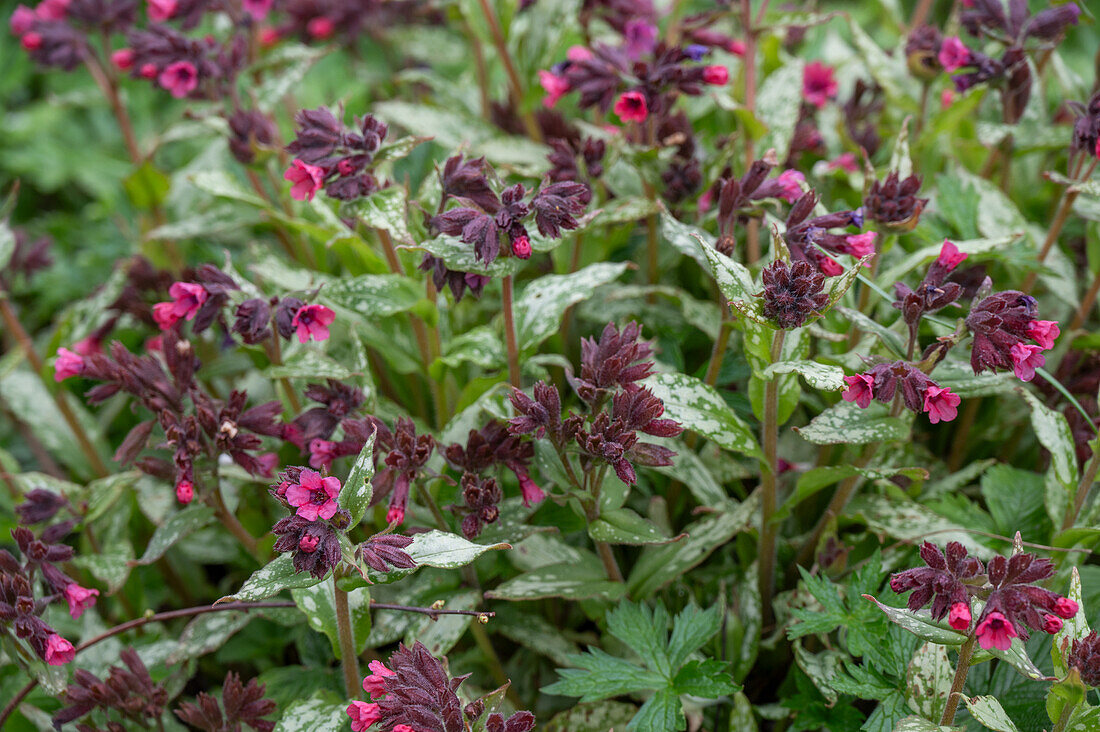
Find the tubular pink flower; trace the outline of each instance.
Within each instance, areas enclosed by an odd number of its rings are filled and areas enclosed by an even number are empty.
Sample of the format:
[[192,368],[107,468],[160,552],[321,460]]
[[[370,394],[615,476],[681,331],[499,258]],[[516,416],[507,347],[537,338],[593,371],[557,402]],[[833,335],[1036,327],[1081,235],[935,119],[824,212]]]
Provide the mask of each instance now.
[[70,377],[80,375],[84,369],[84,360],[82,356],[63,347],[57,348],[57,358],[55,362],[55,382],[60,382]]
[[1034,378],[1036,369],[1045,365],[1045,358],[1042,354],[1041,346],[1019,343],[1015,343],[1010,350],[1010,355],[1013,362],[1013,369],[1016,376],[1022,381],[1029,382]]
[[403,724],[394,725],[393,732],[417,732],[411,726]]
[[1063,626],[1063,620],[1060,618],[1049,614],[1043,615],[1043,621],[1042,630],[1049,634],[1054,634],[1060,631]]
[[284,172],[284,179],[292,182],[291,195],[295,200],[303,201],[307,200],[312,201],[316,193],[324,184],[324,171],[319,167],[308,164],[298,159],[293,159],[291,166]]
[[969,628],[972,618],[969,605],[963,602],[957,602],[950,609],[948,617],[948,622],[951,627],[957,630],[964,631]]
[[48,21],[59,21],[65,19],[70,2],[70,0],[43,0],[35,7],[35,15],[40,19]]
[[937,258],[937,262],[949,271],[951,271],[968,258],[968,254],[960,252],[954,243],[945,239],[942,245],[940,253]]
[[861,258],[875,253],[875,243],[876,233],[871,231],[845,237],[845,241],[847,245],[847,253],[854,257]]
[[303,469],[299,477],[299,483],[288,485],[285,495],[287,502],[293,507],[297,507],[297,515],[307,520],[315,521],[319,518],[330,519],[339,508],[336,501],[341,487],[340,480],[331,476],[322,478],[320,474],[312,470]]
[[980,647],[986,649],[994,648],[1004,651],[1010,650],[1011,645],[1011,639],[1017,637],[1017,631],[1001,612],[991,612],[977,626],[976,633]]
[[818,263],[821,272],[830,277],[838,276],[844,272],[843,267],[835,260],[830,257],[823,255]]
[[102,342],[94,337],[90,336],[80,340],[73,344],[73,351],[83,356],[87,356],[102,353]]
[[841,169],[850,173],[859,171],[859,165],[854,153],[846,152],[829,162],[826,166],[828,170],[836,170]]
[[943,40],[938,56],[938,60],[946,72],[951,73],[962,67],[968,65],[970,58],[970,51],[962,42],[958,37],[950,36]]
[[1077,614],[1079,607],[1075,601],[1065,597],[1061,597],[1055,602],[1054,609],[1055,613],[1062,618],[1067,619],[1073,618]]
[[301,343],[305,343],[311,338],[316,341],[326,340],[330,334],[328,326],[335,320],[335,313],[325,306],[318,304],[308,304],[301,307],[295,314],[292,320],[292,326],[297,329],[298,338]]
[[512,240],[511,246],[513,254],[520,259],[529,259],[532,253],[532,248],[529,239],[526,235],[521,235]]
[[1053,348],[1055,341],[1060,335],[1060,330],[1059,325],[1056,321],[1034,320],[1028,324],[1025,333],[1037,342],[1043,350],[1049,350]]
[[517,472],[517,475],[523,499],[524,506],[529,507],[533,504],[537,504],[544,500],[546,495],[545,493],[526,472]]
[[712,65],[704,68],[703,73],[703,79],[706,84],[713,85],[724,85],[728,83],[729,77],[728,67],[717,65]]
[[944,89],[941,93],[940,101],[941,109],[947,109],[954,103],[955,97],[954,91],[950,89]]
[[392,505],[387,512],[386,518],[387,524],[399,524],[403,523],[405,515],[405,508],[397,505]]
[[265,19],[269,12],[273,4],[273,0],[242,0],[242,7],[254,20],[261,21]]
[[395,677],[396,673],[384,665],[381,661],[373,660],[368,664],[368,668],[372,671],[372,674],[364,678],[362,685],[364,691],[373,697],[381,696],[386,693],[385,688],[385,679],[388,677]]
[[618,117],[625,122],[644,122],[648,116],[648,107],[644,94],[638,91],[628,91],[621,94],[615,104],[613,110]]
[[178,8],[177,0],[148,0],[148,15],[151,20],[159,22],[163,22],[169,20],[176,12]]
[[836,96],[839,88],[834,76],[834,69],[817,61],[805,65],[803,73],[803,85],[802,92],[804,101],[820,109],[824,107],[830,99]]
[[780,186],[780,197],[791,204],[802,196],[804,191],[805,177],[800,171],[789,169],[784,171],[775,179]]
[[300,539],[298,546],[301,551],[307,553],[311,553],[315,552],[320,542],[320,541],[317,537],[310,534],[303,534]]
[[176,496],[179,503],[186,505],[193,501],[194,494],[194,487],[192,482],[187,480],[180,480],[176,486]]
[[873,388],[874,378],[868,374],[864,373],[844,377],[845,382],[848,384],[848,388],[842,393],[842,399],[849,402],[854,402],[861,408],[868,408],[873,397]]
[[20,42],[21,46],[27,51],[32,51],[36,50],[42,46],[43,42],[42,35],[31,30],[23,35]]
[[48,636],[45,652],[45,661],[50,665],[63,665],[72,661],[75,656],[75,650],[73,646],[69,641],[55,633]]
[[147,63],[142,65],[139,71],[140,76],[143,78],[152,80],[158,75],[158,69],[156,65],[152,63]]
[[574,45],[568,49],[566,56],[568,60],[575,63],[585,61],[590,59],[593,57],[593,53],[586,47],[578,45]]
[[198,86],[198,72],[194,65],[186,61],[177,61],[168,65],[159,75],[158,82],[164,88],[175,98],[184,98]]
[[333,461],[336,457],[336,453],[337,443],[319,438],[314,438],[309,445],[310,458],[309,462],[310,466],[317,469],[326,468],[330,468]]
[[961,401],[959,396],[951,392],[947,387],[929,386],[924,393],[924,410],[928,413],[929,421],[934,424],[951,421],[957,417],[957,408]]
[[726,49],[731,54],[741,57],[745,56],[746,48],[744,42],[736,39],[733,39],[727,44]]
[[11,15],[9,22],[9,26],[12,34],[17,37],[21,37],[30,31],[37,19],[35,12],[30,8],[24,5],[18,5]]
[[69,605],[70,614],[74,619],[80,617],[85,610],[95,605],[96,598],[99,594],[98,590],[85,588],[75,583],[69,583],[64,590],[64,595]]
[[317,40],[322,40],[331,37],[335,31],[335,25],[332,20],[323,16],[312,18],[307,24],[307,33],[313,38]]
[[377,722],[381,720],[381,712],[378,704],[356,701],[352,701],[346,711],[351,720],[351,728],[352,732],[367,732],[368,728]]
[[543,105],[548,108],[554,107],[560,98],[570,91],[570,84],[567,78],[546,70],[540,70],[538,73],[540,84],[547,93],[543,100]]

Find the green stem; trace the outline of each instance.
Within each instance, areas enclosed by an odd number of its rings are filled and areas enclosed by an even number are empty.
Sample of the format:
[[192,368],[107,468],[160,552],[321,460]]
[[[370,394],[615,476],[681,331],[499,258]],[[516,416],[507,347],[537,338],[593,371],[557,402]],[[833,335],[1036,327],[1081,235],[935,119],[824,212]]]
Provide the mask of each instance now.
[[356,698],[359,694],[361,680],[356,649],[352,631],[348,598],[348,593],[340,589],[335,574],[332,579],[334,596],[334,604],[341,656],[341,662],[346,690],[347,698]]
[[1064,732],[1075,708],[1076,708],[1076,704],[1064,703],[1060,716],[1052,731],[1053,732]]
[[1072,527],[1076,522],[1082,509],[1093,484],[1096,482],[1097,474],[1100,469],[1100,451],[1094,447],[1092,456],[1088,463],[1083,476],[1077,488],[1073,505],[1067,507],[1062,526],[1063,531]]
[[[764,386],[764,411],[762,425],[762,441],[764,449],[764,459],[761,464],[762,481],[761,522],[759,537],[759,587],[765,625],[771,621],[771,599],[773,594],[776,553],[777,528],[772,521],[778,502],[777,476],[778,420],[778,396],[779,376],[774,376]],[[771,364],[780,361],[786,331],[778,330],[774,335],[771,350]]]
[[536,142],[543,143],[543,138],[542,134],[534,115],[525,107],[523,86],[518,72],[507,46],[499,20],[487,0],[479,0],[480,7],[488,25],[495,46],[505,68],[515,103],[529,137]]
[[714,386],[720,372],[725,353],[727,349],[732,326],[732,316],[728,305],[721,304],[721,318],[720,331],[714,344],[704,379],[704,382],[710,386]]
[[959,655],[955,674],[949,694],[947,703],[940,721],[940,726],[950,726],[953,722],[962,693],[976,642],[976,636],[972,636],[959,648]]
[[502,285],[502,304],[507,354],[508,371],[510,384],[517,389],[521,388],[521,376],[514,316],[514,310],[513,275],[508,275],[503,278]]

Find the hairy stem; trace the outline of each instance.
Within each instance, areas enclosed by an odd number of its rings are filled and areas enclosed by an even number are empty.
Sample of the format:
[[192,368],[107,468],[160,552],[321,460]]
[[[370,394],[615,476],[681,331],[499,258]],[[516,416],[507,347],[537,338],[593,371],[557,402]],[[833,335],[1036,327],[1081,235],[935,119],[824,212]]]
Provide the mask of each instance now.
[[1076,522],[1092,487],[1096,480],[1098,471],[1100,471],[1100,451],[1094,448],[1092,456],[1087,465],[1076,491],[1073,506],[1068,506],[1062,525],[1063,532],[1072,527]]
[[[756,64],[757,34],[752,15],[751,0],[741,0],[740,6],[742,26],[745,38],[744,43],[745,48],[743,60],[744,68],[744,107],[751,117],[755,115],[757,88],[757,69]],[[751,219],[746,228],[747,233],[746,264],[751,264],[759,260],[762,255],[759,234],[759,222],[755,219]],[[745,170],[749,169],[756,156],[754,141],[746,135],[745,140],[745,156],[744,160]],[[766,6],[766,2],[760,9],[758,20],[762,20]]]
[[719,334],[714,344],[706,372],[703,381],[710,386],[714,386],[721,369],[722,363],[726,352],[733,323],[729,306],[723,303],[721,307],[721,321]]
[[1098,272],[1094,278],[1089,288],[1083,298],[1077,310],[1068,330],[1072,332],[1082,327],[1095,304],[1100,290],[1100,272]]
[[348,698],[355,698],[359,695],[360,681],[360,675],[358,661],[351,623],[348,599],[348,593],[338,587],[335,575],[333,575],[334,604],[341,656],[341,663],[346,691]]
[[265,565],[267,560],[259,550],[257,539],[250,534],[231,511],[229,511],[221,495],[220,487],[216,481],[209,493],[212,506],[215,510],[215,516],[223,525],[257,561],[261,565]]
[[508,275],[503,278],[502,285],[502,304],[506,344],[509,381],[511,385],[517,389],[521,388],[521,375],[519,361],[519,356],[514,316],[514,310],[513,275]]
[[512,94],[526,130],[530,138],[539,143],[543,143],[543,136],[535,118],[531,111],[525,108],[524,101],[523,85],[513,59],[508,50],[499,19],[487,0],[479,0],[480,7],[487,23],[497,51],[505,68]]
[[[1061,232],[1072,211],[1072,207],[1080,191],[1071,190],[1068,186],[1063,192],[1056,212],[1037,258],[1038,263],[1042,265]],[[1038,269],[1029,273],[1022,288],[1025,294],[1030,293],[1038,277]],[[1083,176],[1076,179],[1081,180],[1089,179],[1097,166],[1098,159],[1094,158]]]
[[[264,343],[271,363],[276,366],[282,365],[280,337],[277,332],[273,332],[270,338]],[[279,381],[283,388],[288,402],[295,415],[301,414],[302,407],[295,390],[287,377],[280,377]]]
[[[761,430],[764,450],[764,460],[761,464],[762,479],[761,522],[759,537],[759,586],[763,612],[763,623],[768,624],[772,617],[771,600],[773,594],[776,553],[777,527],[771,522],[777,506],[778,397],[779,377],[774,375],[764,386],[764,411]],[[771,362],[776,363],[781,357],[786,330],[777,330],[774,336],[771,349]]]
[[976,636],[972,636],[959,648],[959,655],[955,674],[948,697],[947,703],[940,721],[940,726],[950,726],[953,722],[968,672],[976,641]]

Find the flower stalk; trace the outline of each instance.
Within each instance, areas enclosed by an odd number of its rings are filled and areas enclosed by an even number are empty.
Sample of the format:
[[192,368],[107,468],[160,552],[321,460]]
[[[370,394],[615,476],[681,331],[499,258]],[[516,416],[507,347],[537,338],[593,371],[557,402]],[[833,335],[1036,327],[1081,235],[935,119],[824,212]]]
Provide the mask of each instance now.
[[533,114],[524,106],[523,85],[513,59],[509,53],[500,23],[495,12],[487,0],[479,0],[480,7],[487,23],[497,51],[505,68],[512,94],[524,125],[529,137],[536,142],[540,143],[544,142],[542,134]]
[[338,587],[336,573],[332,578],[334,597],[334,604],[341,655],[341,665],[347,694],[349,698],[356,698],[359,692],[360,676],[358,660],[351,624],[348,593]]
[[513,275],[506,275],[502,281],[502,303],[508,367],[509,383],[516,388],[521,388],[521,375],[519,361],[519,355],[514,316],[514,308]]
[[[777,507],[778,421],[779,377],[775,376],[764,384],[764,412],[761,430],[764,453],[764,460],[761,464],[762,471],[761,520],[758,557],[759,567],[759,586],[765,624],[771,620],[771,600],[774,586],[777,528],[772,520]],[[775,332],[771,348],[771,363],[777,363],[781,358],[786,331],[781,329]]]
[[939,724],[943,726],[950,726],[953,722],[963,690],[969,669],[976,642],[976,635],[971,635],[960,648],[955,675],[949,693],[947,702]]

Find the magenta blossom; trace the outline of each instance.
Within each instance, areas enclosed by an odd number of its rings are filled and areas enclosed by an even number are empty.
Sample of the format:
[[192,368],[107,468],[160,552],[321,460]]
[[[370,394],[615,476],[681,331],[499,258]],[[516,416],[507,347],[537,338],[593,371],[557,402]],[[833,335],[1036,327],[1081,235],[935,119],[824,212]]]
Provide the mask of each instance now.
[[929,386],[924,393],[924,409],[927,413],[931,423],[936,424],[942,421],[946,422],[955,419],[957,415],[957,407],[962,399],[945,387]]
[[390,506],[387,512],[386,519],[387,523],[392,525],[403,523],[406,511],[404,505],[395,504]]
[[954,91],[950,89],[944,89],[941,93],[940,99],[941,109],[947,109],[954,103],[955,97]]
[[790,203],[796,202],[804,193],[805,176],[797,170],[789,169],[782,172],[776,179],[780,187],[779,197]]
[[187,480],[180,480],[176,486],[176,496],[179,503],[186,505],[192,501],[194,496],[194,487],[192,482]]
[[35,7],[35,14],[40,19],[50,21],[60,21],[66,18],[68,8],[70,4],[70,0],[43,0]]
[[82,356],[87,356],[102,353],[102,344],[100,340],[92,336],[90,336],[80,340],[73,344],[73,350]]
[[521,259],[529,259],[532,253],[532,247],[528,236],[521,235],[512,240],[512,251],[515,256]]
[[85,588],[75,583],[69,583],[64,590],[64,595],[69,605],[70,614],[74,619],[80,617],[85,610],[95,605],[96,598],[99,594],[98,590]]
[[298,338],[301,343],[305,343],[311,338],[316,341],[326,340],[330,334],[328,326],[335,320],[335,313],[325,306],[318,304],[308,304],[301,307],[295,314],[292,320],[292,326],[297,329]]
[[995,648],[1004,651],[1010,650],[1011,644],[1011,639],[1017,637],[1017,631],[1011,622],[1000,612],[991,612],[986,617],[976,628],[976,633],[979,644],[983,649]]
[[157,303],[153,308],[153,314],[154,318],[162,330],[167,330],[175,325],[180,319],[193,320],[208,297],[208,293],[202,285],[188,282],[174,282],[169,289],[169,294],[174,300],[167,302]]
[[803,98],[806,102],[820,109],[824,107],[830,99],[836,96],[839,88],[834,76],[834,69],[815,60],[805,66],[803,72],[803,86],[802,90]]
[[628,91],[621,94],[615,104],[613,110],[617,116],[625,122],[644,122],[648,116],[648,107],[644,94],[638,91]]
[[69,641],[55,633],[48,636],[45,651],[45,659],[48,665],[62,665],[71,662],[75,656],[75,650],[73,646]]
[[320,16],[312,19],[308,22],[306,28],[309,35],[313,38],[319,40],[327,39],[333,35],[335,31],[335,24],[329,17]]
[[968,629],[972,620],[970,609],[968,604],[964,602],[957,602],[951,606],[948,616],[948,622],[950,626],[956,630],[964,631]]
[[82,356],[63,347],[57,348],[57,358],[55,362],[55,381],[60,382],[70,377],[80,375],[84,369],[84,360]]
[[159,74],[158,81],[161,86],[170,92],[172,96],[178,99],[186,97],[198,86],[198,71],[192,63],[185,61],[177,61],[170,64]]
[[[856,235],[850,235],[845,237],[845,241],[847,245],[847,249],[846,253],[854,257],[859,258],[869,255],[875,254],[875,240],[876,236],[875,232],[866,232]],[[870,266],[868,262],[863,266]]]
[[293,159],[291,166],[284,172],[284,179],[292,182],[291,195],[295,200],[303,201],[307,200],[312,201],[316,192],[320,190],[324,182],[324,171],[319,167],[308,164],[298,159]]
[[1053,615],[1048,614],[1043,616],[1043,621],[1042,630],[1049,634],[1054,634],[1059,632],[1063,626],[1063,620]]
[[1056,321],[1034,320],[1027,325],[1026,334],[1033,339],[1041,346],[1043,350],[1048,350],[1053,348],[1055,340],[1059,337],[1060,333],[1059,325]]
[[547,93],[543,100],[543,105],[548,108],[554,107],[560,98],[570,91],[570,84],[567,78],[546,70],[540,70],[538,73],[540,84]]
[[569,61],[576,63],[588,60],[593,58],[593,53],[586,47],[578,45],[574,45],[568,49],[566,56]]
[[706,84],[713,85],[724,85],[728,83],[729,77],[728,68],[724,66],[712,65],[704,68],[703,73],[703,80]]
[[150,19],[154,21],[161,22],[167,21],[176,13],[178,6],[177,0],[148,0],[148,14]]
[[850,173],[856,172],[860,169],[854,153],[847,152],[842,154],[833,160],[828,162],[826,166],[828,170],[843,170]]
[[937,258],[937,262],[949,271],[951,271],[968,258],[968,254],[961,252],[953,242],[945,239],[942,245],[940,253]]
[[395,677],[396,673],[387,667],[379,660],[372,660],[367,666],[373,673],[363,679],[362,686],[364,691],[373,697],[381,696],[386,693],[385,684],[386,677]]
[[872,387],[875,379],[869,374],[864,373],[851,376],[844,377],[845,382],[849,385],[842,395],[842,399],[849,402],[854,402],[861,408],[868,408],[873,397]]
[[1073,618],[1079,612],[1079,607],[1075,600],[1064,597],[1060,597],[1055,601],[1054,612],[1062,618],[1067,619]]
[[330,468],[333,461],[337,456],[337,443],[319,438],[311,440],[309,445],[310,459],[309,463],[314,468],[319,469],[323,468],[327,469]]
[[287,501],[292,507],[297,507],[297,515],[309,521],[315,521],[319,518],[326,519],[332,518],[339,508],[336,500],[342,487],[339,479],[331,476],[323,477],[314,470],[303,469],[299,477],[299,483],[288,485],[285,496]]
[[21,37],[30,31],[37,19],[35,12],[30,8],[24,5],[18,5],[11,15],[9,22],[9,26],[11,31],[14,36]]
[[523,500],[524,506],[529,507],[533,504],[537,504],[544,500],[546,496],[545,492],[539,487],[526,471],[517,470],[516,474],[518,478]]
[[273,4],[273,0],[242,0],[242,8],[254,19],[258,21],[264,20],[269,12]]
[[1020,343],[1015,343],[1010,350],[1010,356],[1012,360],[1014,373],[1021,380],[1027,382],[1034,378],[1036,369],[1045,365],[1045,358],[1042,354],[1043,349],[1039,346]]
[[960,68],[968,65],[970,60],[970,51],[962,42],[958,37],[951,36],[944,39],[938,55],[938,59],[940,63],[948,73],[953,72]]
[[351,728],[352,732],[367,732],[368,728],[373,725],[381,719],[380,705],[358,701],[352,701],[345,711],[351,719]]
[[826,255],[822,254],[820,260],[818,261],[818,265],[822,273],[830,277],[836,277],[843,273],[843,268],[837,261]]

